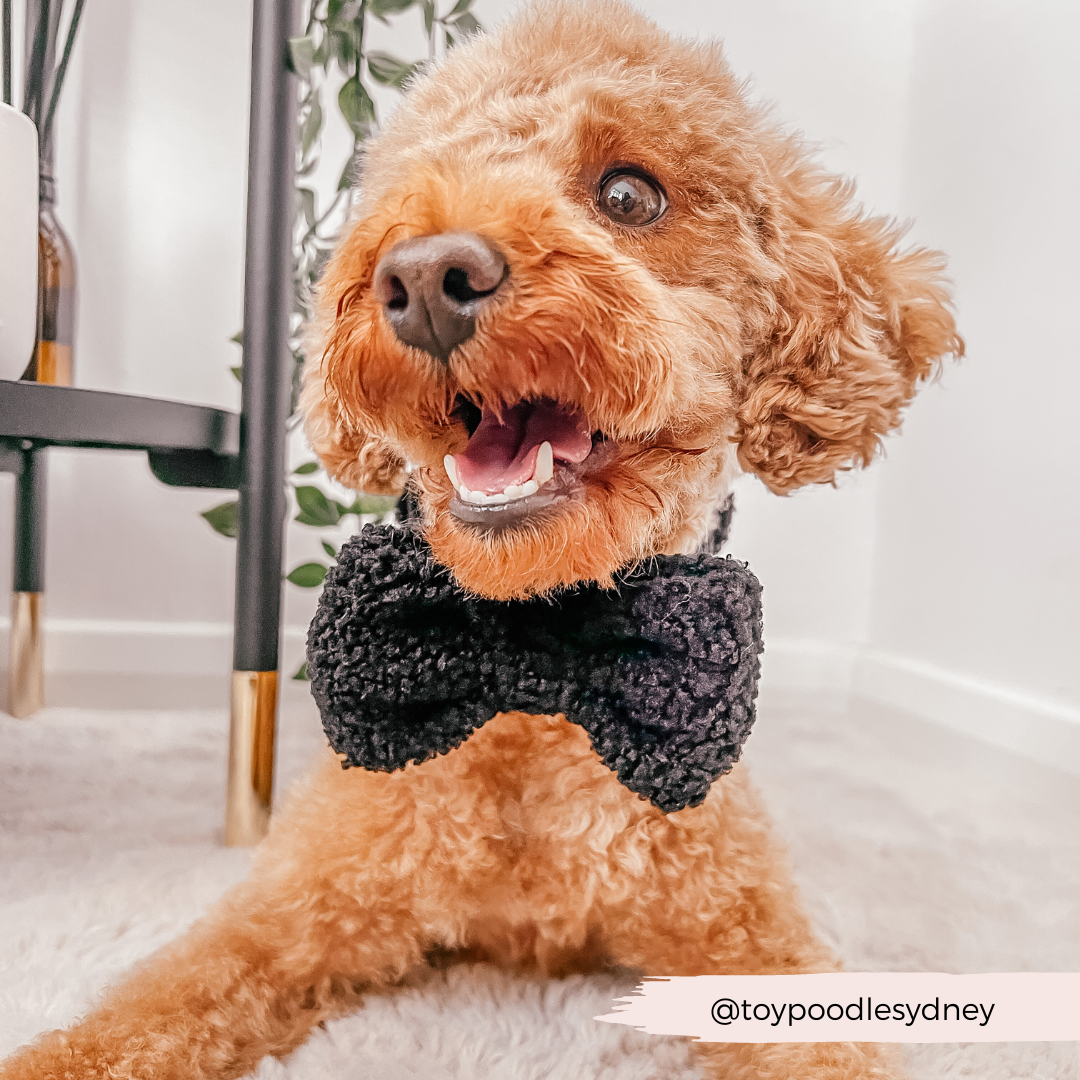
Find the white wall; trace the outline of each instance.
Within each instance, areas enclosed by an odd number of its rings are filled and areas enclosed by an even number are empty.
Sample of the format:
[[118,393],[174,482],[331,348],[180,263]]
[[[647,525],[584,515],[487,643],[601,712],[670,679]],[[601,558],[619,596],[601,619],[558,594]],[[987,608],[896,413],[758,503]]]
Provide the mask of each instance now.
[[[977,728],[992,713],[991,736],[1017,746],[1027,726],[1043,724],[1044,759],[1073,744],[1061,724],[1080,723],[1077,634],[1077,425],[1067,412],[1077,395],[1077,346],[1067,321],[1076,303],[1078,68],[1070,54],[1080,9],[1072,0],[765,0],[641,0],[640,6],[676,33],[724,38],[730,61],[785,118],[819,143],[829,166],[858,177],[860,195],[873,209],[916,216],[914,238],[949,252],[970,357],[915,401],[903,434],[869,472],[781,500],[744,481],[731,550],[748,559],[766,585],[767,678],[773,685],[858,690]],[[79,385],[164,395],[236,408],[239,393],[227,370],[236,353],[226,339],[240,326],[250,4],[237,0],[192,0],[181,6],[119,0],[87,4],[78,57],[60,114],[60,210],[79,251],[82,296],[76,358]],[[56,453],[52,452],[48,578],[53,668],[227,669],[233,550],[196,516],[219,496],[161,488],[138,456]],[[310,608],[310,597],[287,589],[288,660],[293,662]],[[317,534],[296,526],[289,532],[291,562],[316,553]],[[480,17],[490,25],[514,6],[504,0],[481,0]],[[0,528],[0,567],[9,559],[9,530]],[[10,480],[2,479],[0,511],[9,516]],[[377,42],[415,55],[416,45]]]
[[[1073,46],[1080,38],[1080,6],[1070,0],[940,0],[920,4],[915,21],[903,206],[916,220],[914,235],[949,251],[968,356],[915,411],[879,478],[869,645],[876,652],[875,668],[888,692],[924,699],[931,684],[969,686],[971,704],[981,700],[998,741],[1007,741],[1001,709],[1028,717],[1024,737],[1046,743],[1045,723],[1054,717],[1080,719],[1080,482],[1076,473],[1080,454],[1080,343],[1075,335],[1080,283],[1076,252],[1080,244],[1080,69]],[[973,712],[965,722],[974,729],[981,721]]]
[[917,220],[916,231],[948,249],[970,356],[915,413],[881,481],[871,643],[987,679],[1014,684],[1080,706],[1080,575],[1076,570],[1080,532],[1080,420],[1080,345],[1075,316],[1080,307],[1080,68],[1073,45],[1080,40],[1080,5],[1062,0],[954,0],[922,6],[916,28],[904,206]]

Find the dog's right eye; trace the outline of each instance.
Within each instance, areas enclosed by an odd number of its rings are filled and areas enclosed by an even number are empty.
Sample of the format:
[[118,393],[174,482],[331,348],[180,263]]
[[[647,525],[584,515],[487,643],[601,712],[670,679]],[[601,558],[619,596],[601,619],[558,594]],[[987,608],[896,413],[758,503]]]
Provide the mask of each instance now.
[[662,191],[656,183],[638,174],[622,172],[610,174],[600,182],[597,200],[598,209],[615,223],[627,226],[636,227],[652,223],[662,215],[667,206],[667,201]]

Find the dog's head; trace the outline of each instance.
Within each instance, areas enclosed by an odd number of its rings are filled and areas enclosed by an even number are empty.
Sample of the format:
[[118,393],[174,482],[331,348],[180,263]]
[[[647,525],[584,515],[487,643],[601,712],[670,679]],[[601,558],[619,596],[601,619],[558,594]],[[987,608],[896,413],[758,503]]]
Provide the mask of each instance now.
[[615,571],[646,556],[694,550],[738,465],[781,494],[868,461],[938,357],[962,350],[949,312],[940,255],[923,250],[898,253],[899,228],[852,207],[850,187],[819,169],[800,145],[748,105],[717,47],[676,42],[628,6],[604,0],[586,5],[542,1],[495,35],[477,38],[419,81],[365,157],[361,203],[322,280],[302,399],[311,443],[329,470],[348,486],[373,492],[400,491],[410,466],[432,550],[466,588],[496,598],[522,597],[586,578],[607,583]]

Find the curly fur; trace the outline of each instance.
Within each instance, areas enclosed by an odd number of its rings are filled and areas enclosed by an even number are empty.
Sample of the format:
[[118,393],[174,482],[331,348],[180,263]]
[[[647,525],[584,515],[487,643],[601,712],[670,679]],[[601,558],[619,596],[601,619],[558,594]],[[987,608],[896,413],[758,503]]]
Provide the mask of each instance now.
[[[729,452],[781,494],[870,460],[916,388],[943,355],[963,350],[947,308],[941,256],[924,250],[898,252],[901,228],[852,206],[850,186],[822,171],[796,140],[746,104],[717,47],[676,42],[633,13],[539,6],[519,18],[511,32],[478,41],[413,88],[410,102],[368,152],[357,220],[324,275],[303,400],[313,444],[345,481],[374,489],[388,470],[412,461],[428,513],[428,536],[438,555],[467,587],[487,596],[521,596],[584,578],[607,582],[617,568],[649,554],[691,551],[704,535],[706,509],[722,494],[730,477]],[[457,393],[507,400],[545,396],[578,404],[598,427],[620,441],[621,452],[591,483],[586,501],[540,533],[525,530],[480,542],[446,512],[451,490],[441,468],[442,456],[462,449],[465,434],[447,412]],[[477,231],[495,241],[509,259],[512,290],[481,316],[476,334],[440,369],[393,337],[368,286],[378,258],[401,238],[450,229]],[[637,233],[603,225],[589,194],[610,162],[631,162],[662,178],[671,206],[657,225]],[[370,466],[358,463],[357,445],[368,445]]]
[[[399,490],[410,468],[432,552],[468,591],[494,599],[527,598],[584,580],[610,586],[617,571],[649,556],[692,552],[711,528],[737,462],[781,494],[867,461],[941,356],[960,352],[937,253],[897,250],[901,229],[852,206],[850,187],[824,173],[797,142],[748,105],[716,46],[680,43],[616,0],[585,5],[543,0],[495,35],[477,39],[415,82],[406,103],[368,151],[357,213],[323,277],[302,394],[311,442],[327,467],[346,483],[371,491]],[[555,975],[615,962],[659,974],[830,970],[835,962],[812,935],[763,812],[739,767],[717,781],[702,804],[667,815],[627,791],[592,749],[585,731],[561,717],[502,713],[454,751],[394,773],[344,770],[330,757],[276,818],[250,878],[184,938],[143,966],[72,1030],[48,1034],[0,1066],[0,1077],[223,1078],[243,1075],[265,1054],[287,1053],[321,1020],[354,1004],[365,989],[392,983],[433,953],[479,957]],[[439,464],[467,440],[450,407],[458,394],[493,404],[543,396],[576,406],[610,439],[611,455],[571,508],[528,527],[481,534],[449,513],[451,487]],[[396,340],[370,290],[377,260],[398,240],[450,229],[478,231],[509,260],[509,288],[479,316],[476,333],[442,366]],[[722,1078],[850,1080],[898,1076],[890,1052],[864,1044],[699,1046],[701,1065]],[[610,164],[644,168],[661,180],[671,206],[656,224],[635,232],[605,224],[592,204],[596,183]]]

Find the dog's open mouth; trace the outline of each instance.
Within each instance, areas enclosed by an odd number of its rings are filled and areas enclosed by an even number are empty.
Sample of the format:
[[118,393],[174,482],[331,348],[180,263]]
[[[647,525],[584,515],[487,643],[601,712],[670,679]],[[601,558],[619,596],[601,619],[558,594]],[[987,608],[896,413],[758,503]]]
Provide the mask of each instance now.
[[596,440],[582,412],[546,399],[521,402],[498,409],[461,402],[456,412],[471,432],[465,452],[444,457],[444,466],[455,491],[450,506],[451,513],[463,521],[491,526],[502,526],[520,520],[572,496],[578,484],[579,466],[591,455]]

